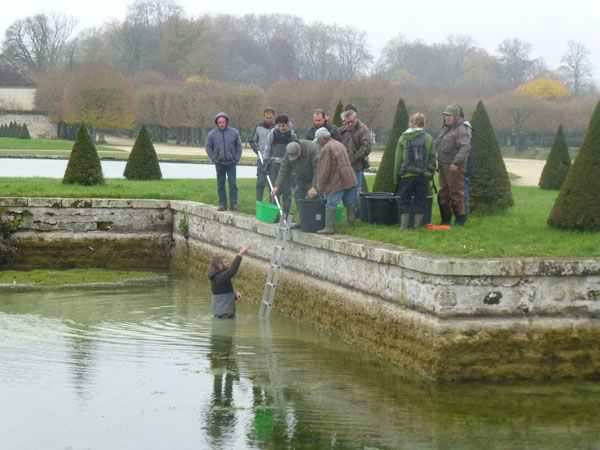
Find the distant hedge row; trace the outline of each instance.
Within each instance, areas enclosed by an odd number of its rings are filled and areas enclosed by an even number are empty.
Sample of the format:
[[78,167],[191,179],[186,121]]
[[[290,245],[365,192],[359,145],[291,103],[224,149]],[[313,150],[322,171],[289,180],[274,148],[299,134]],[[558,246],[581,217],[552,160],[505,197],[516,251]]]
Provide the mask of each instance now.
[[24,123],[21,125],[11,121],[9,124],[4,124],[0,125],[0,137],[5,137],[25,139],[30,139],[31,137],[28,129],[26,124]]

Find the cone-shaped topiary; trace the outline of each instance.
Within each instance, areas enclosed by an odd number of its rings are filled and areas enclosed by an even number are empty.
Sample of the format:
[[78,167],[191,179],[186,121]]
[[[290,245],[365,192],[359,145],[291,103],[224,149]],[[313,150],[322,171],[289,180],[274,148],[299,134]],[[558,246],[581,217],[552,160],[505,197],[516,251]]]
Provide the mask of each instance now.
[[145,125],[140,128],[140,130],[128,159],[123,175],[128,179],[133,180],[158,180],[162,178],[162,175],[156,152]]
[[6,126],[7,125],[4,124],[0,125],[0,137],[6,137]]
[[395,154],[398,141],[403,132],[408,128],[409,119],[404,100],[401,98],[398,102],[393,124],[389,134],[387,143],[378,168],[373,186],[373,192],[395,192],[394,177]]
[[600,230],[600,102],[598,102],[591,118],[582,144],[561,188],[548,220],[549,225],[560,228],[586,230]]
[[24,123],[21,127],[19,133],[18,138],[23,139],[31,139],[30,133],[29,133],[27,125]]
[[9,137],[16,137],[16,133],[15,135],[16,129],[16,123],[11,121],[9,124],[6,136]]
[[100,160],[94,145],[91,140],[86,127],[82,123],[78,131],[76,140],[73,147],[63,179],[63,184],[72,184],[91,185],[100,184],[104,182]]
[[343,105],[340,99],[337,104],[334,112],[333,117],[331,122],[338,127],[341,127],[343,124],[341,117],[341,113],[343,112]]
[[567,142],[563,132],[562,124],[558,129],[545,165],[540,178],[539,183],[540,188],[550,190],[559,190],[563,183],[571,166],[571,162]]
[[502,157],[496,135],[483,103],[480,99],[470,121],[473,128],[472,144],[474,152],[474,174],[469,181],[469,202],[471,211],[476,211],[484,214],[506,209],[514,205],[512,196],[510,180]]

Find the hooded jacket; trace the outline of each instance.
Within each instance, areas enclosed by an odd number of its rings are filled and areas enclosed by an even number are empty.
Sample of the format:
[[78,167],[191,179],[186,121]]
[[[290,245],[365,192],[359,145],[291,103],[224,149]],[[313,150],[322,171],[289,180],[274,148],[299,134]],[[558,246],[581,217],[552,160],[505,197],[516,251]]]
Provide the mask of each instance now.
[[444,126],[436,142],[438,157],[438,166],[449,166],[453,164],[466,169],[468,156],[471,152],[471,129],[463,123],[464,120],[455,116],[455,121],[450,127]]
[[206,142],[206,153],[214,164],[224,164],[237,163],[241,159],[242,153],[242,148],[241,139],[239,133],[235,128],[229,127],[229,118],[226,113],[220,112],[215,117],[215,125],[220,117],[224,117],[227,122],[225,129],[221,130],[218,126],[209,132]]
[[[429,160],[429,166],[432,167],[432,173],[426,173],[425,176],[432,176],[436,168],[436,148],[432,136],[425,132],[422,128],[416,127],[407,129],[401,136],[398,141],[395,152],[394,171],[394,184],[398,184],[398,176],[403,162],[406,158],[406,152],[408,147],[408,143],[415,138],[425,133],[426,137],[426,145],[428,150]],[[401,175],[401,178],[412,176],[422,175],[408,172]]]
[[350,130],[346,125],[340,129],[341,141],[346,147],[351,165],[355,171],[364,169],[362,161],[371,153],[372,143],[371,133],[367,126],[359,120],[358,121],[354,129]]
[[275,123],[268,125],[264,119],[263,121],[256,126],[252,135],[248,142],[253,151],[258,155],[258,153],[260,150],[262,155],[264,159],[264,148],[270,135],[271,131],[275,126]]

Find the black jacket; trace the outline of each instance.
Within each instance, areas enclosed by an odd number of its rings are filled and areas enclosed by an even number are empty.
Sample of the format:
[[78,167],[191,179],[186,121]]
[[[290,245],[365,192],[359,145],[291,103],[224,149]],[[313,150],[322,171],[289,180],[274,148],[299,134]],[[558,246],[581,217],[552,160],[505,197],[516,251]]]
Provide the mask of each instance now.
[[216,295],[234,292],[233,286],[231,281],[237,272],[240,266],[242,259],[238,254],[227,269],[214,269],[209,272],[208,277],[210,279],[211,283],[212,294]]

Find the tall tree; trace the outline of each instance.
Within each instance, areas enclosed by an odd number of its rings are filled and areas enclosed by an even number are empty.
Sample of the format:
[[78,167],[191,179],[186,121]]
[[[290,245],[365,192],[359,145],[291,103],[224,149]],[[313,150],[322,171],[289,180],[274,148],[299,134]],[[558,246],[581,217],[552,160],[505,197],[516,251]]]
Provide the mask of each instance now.
[[469,203],[472,212],[488,213],[506,209],[514,204],[512,196],[510,180],[502,157],[496,135],[483,102],[479,100],[470,121],[473,128],[472,144],[475,156],[475,165],[474,174],[469,181]]
[[590,81],[593,68],[590,58],[590,51],[586,46],[579,42],[577,42],[569,39],[567,51],[561,59],[562,64],[559,70],[564,77],[575,96],[581,94]]
[[506,39],[498,46],[499,58],[502,73],[508,88],[513,88],[533,78],[539,73],[545,71],[545,66],[542,59],[531,59],[531,52],[532,48],[531,44],[518,38]]
[[408,128],[409,119],[408,114],[404,100],[401,98],[398,102],[393,124],[389,134],[388,139],[376,176],[373,186],[373,191],[386,192],[395,192],[394,179],[395,153],[398,141],[403,132]]
[[600,231],[600,181],[600,132],[600,102],[598,102],[590,120],[584,140],[561,188],[552,210],[548,219],[548,224],[554,227],[569,229]]
[[60,62],[67,40],[70,36],[76,23],[75,18],[52,12],[37,14],[15,22],[7,28],[3,45],[4,52],[13,60],[26,69],[40,71],[45,71],[55,66]]
[[538,184],[542,189],[555,190],[559,190],[565,180],[571,166],[571,162],[567,142],[563,132],[563,128],[560,124],[544,167]]

